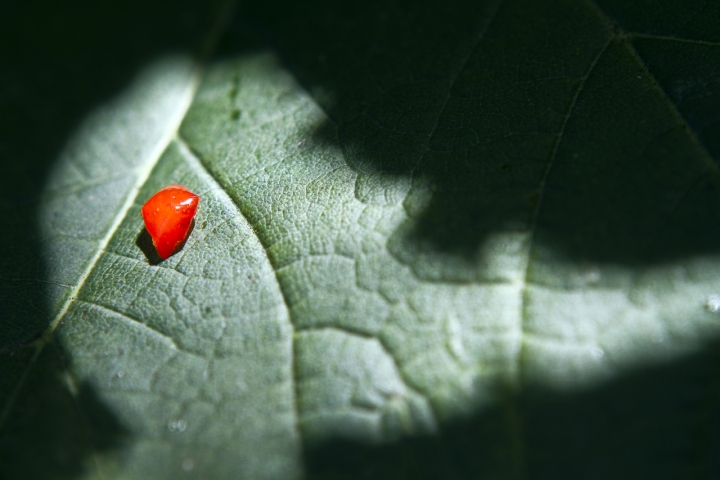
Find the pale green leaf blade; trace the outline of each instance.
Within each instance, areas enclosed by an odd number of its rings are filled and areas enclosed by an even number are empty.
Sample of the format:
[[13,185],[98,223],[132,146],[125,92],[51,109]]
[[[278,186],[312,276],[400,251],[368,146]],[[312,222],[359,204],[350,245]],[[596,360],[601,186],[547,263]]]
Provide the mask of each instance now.
[[[49,281],[68,285],[74,296],[47,297],[58,314],[56,335],[18,383],[53,419],[66,418],[79,439],[71,440],[87,461],[78,478],[667,478],[685,478],[716,469],[717,337],[720,331],[718,152],[717,9],[714,5],[656,2],[650,12],[618,2],[508,1],[397,4],[246,4],[229,25],[217,59],[204,68],[190,109],[175,105],[159,136],[127,125],[115,125],[107,135],[156,137],[139,175],[126,177],[114,152],[95,149],[97,136],[81,132],[80,158],[100,158],[88,168],[109,167],[126,183],[106,210],[90,211],[85,197],[70,197],[83,218],[43,215],[39,221],[49,236],[91,224],[98,232],[86,250],[48,242]],[[196,224],[182,252],[158,264],[142,231],[139,207],[157,189],[179,181],[203,196]],[[10,401],[5,411],[11,433],[20,431],[33,407]],[[133,111],[162,111],[129,96],[117,103]],[[50,408],[42,391],[60,378],[58,404]],[[49,193],[46,212],[68,211],[66,200]],[[66,159],[59,162],[58,183],[74,181]]]

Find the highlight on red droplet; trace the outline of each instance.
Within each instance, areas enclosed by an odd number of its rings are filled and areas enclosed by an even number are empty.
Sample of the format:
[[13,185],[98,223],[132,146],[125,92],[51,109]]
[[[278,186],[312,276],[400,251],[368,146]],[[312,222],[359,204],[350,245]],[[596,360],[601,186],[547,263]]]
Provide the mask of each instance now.
[[146,228],[159,255],[163,260],[169,258],[186,239],[188,235],[201,198],[183,186],[174,184],[157,191],[142,207],[142,214]]

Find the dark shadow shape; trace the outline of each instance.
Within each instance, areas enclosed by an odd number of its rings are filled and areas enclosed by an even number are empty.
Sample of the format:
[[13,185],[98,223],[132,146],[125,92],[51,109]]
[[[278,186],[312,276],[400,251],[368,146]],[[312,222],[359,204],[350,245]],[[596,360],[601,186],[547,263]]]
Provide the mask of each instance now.
[[389,445],[374,446],[340,439],[330,440],[306,449],[305,460],[309,472],[308,479],[468,480],[501,479],[665,480],[720,477],[720,343],[714,342],[698,353],[673,362],[639,369],[613,381],[578,393],[564,393],[541,387],[530,388],[470,417],[442,425],[437,436],[404,439]]
[[[312,133],[317,141],[341,147],[348,165],[363,177],[379,173],[405,176],[411,171],[416,182],[405,205],[413,220],[399,233],[410,251],[450,253],[472,262],[490,234],[534,230],[534,242],[570,261],[632,265],[653,265],[697,255],[716,254],[720,246],[720,180],[693,148],[683,125],[668,131],[672,119],[660,94],[653,96],[647,71],[635,61],[621,40],[611,43],[594,68],[603,75],[623,70],[622,84],[612,98],[603,94],[608,78],[589,77],[575,103],[571,102],[578,83],[547,74],[552,65],[582,65],[579,78],[605,42],[603,22],[584,6],[545,2],[504,2],[496,15],[494,2],[474,2],[462,0],[397,3],[275,0],[242,4],[222,44],[221,54],[230,58],[264,47],[275,51],[293,75],[327,113],[329,122]],[[659,137],[651,139],[643,152],[627,133],[646,130],[652,122]],[[413,205],[416,192],[430,197],[429,205]],[[562,142],[554,149],[559,130],[577,142]],[[572,103],[574,114],[563,128],[563,120]],[[706,19],[720,30],[720,17]],[[720,102],[720,89],[706,94]],[[553,165],[545,179],[549,159]]]
[[47,346],[38,359],[17,399],[22,408],[11,413],[0,436],[0,477],[7,480],[16,480],[55,478],[71,480],[87,474],[88,465],[92,464],[92,455],[122,447],[129,433],[98,397],[92,386],[86,383],[79,384],[75,395],[71,394],[62,355],[55,345]]
[[[158,253],[153,243],[151,236],[145,227],[143,227],[142,231],[137,235],[135,244],[144,254],[150,265],[157,265],[164,260]],[[193,219],[189,228],[188,233],[185,238],[173,251],[171,256],[176,254],[182,250],[195,227],[195,219]]]

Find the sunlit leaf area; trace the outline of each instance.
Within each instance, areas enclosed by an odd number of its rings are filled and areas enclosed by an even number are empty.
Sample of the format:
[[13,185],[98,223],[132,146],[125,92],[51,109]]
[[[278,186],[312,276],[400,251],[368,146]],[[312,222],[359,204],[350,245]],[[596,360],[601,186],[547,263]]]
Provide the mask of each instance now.
[[[720,1],[621,0],[211,1],[76,1],[10,5],[0,16],[0,433],[0,479],[320,479],[711,479],[720,477]],[[178,183],[201,197],[187,241],[167,260],[159,257],[139,212],[157,190]]]

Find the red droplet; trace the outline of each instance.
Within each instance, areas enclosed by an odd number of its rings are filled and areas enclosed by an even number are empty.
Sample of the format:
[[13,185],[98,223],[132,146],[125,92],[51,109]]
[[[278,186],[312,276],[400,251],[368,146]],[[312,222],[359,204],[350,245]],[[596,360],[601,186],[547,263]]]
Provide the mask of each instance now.
[[146,228],[152,238],[153,243],[158,253],[162,259],[166,259],[174,253],[177,247],[183,243],[187,237],[199,203],[199,196],[193,193],[183,186],[179,185],[171,185],[160,190],[147,201],[142,208],[142,214]]

